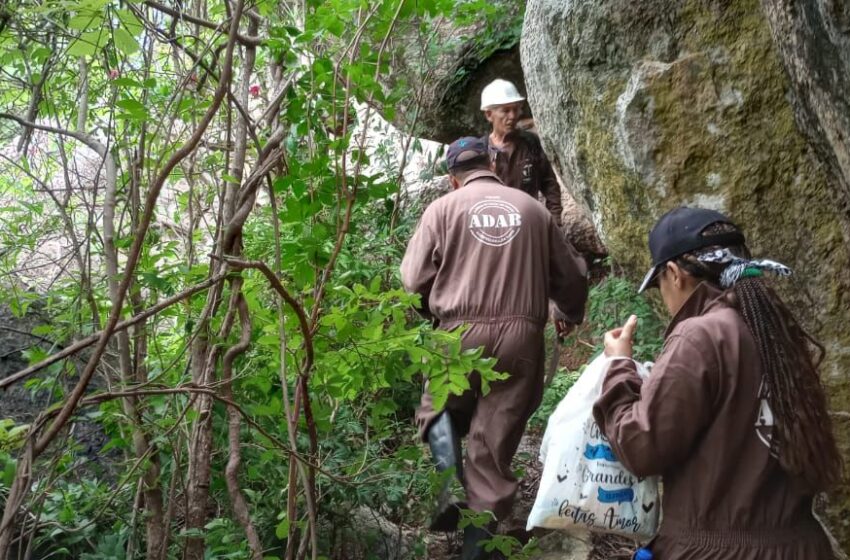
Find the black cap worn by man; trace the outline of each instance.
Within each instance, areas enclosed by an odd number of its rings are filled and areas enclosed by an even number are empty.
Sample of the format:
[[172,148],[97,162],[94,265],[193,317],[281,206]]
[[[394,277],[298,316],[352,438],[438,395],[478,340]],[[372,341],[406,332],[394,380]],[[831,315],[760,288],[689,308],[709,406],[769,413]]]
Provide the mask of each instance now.
[[662,216],[649,235],[649,246],[652,259],[652,267],[645,276],[638,291],[639,294],[652,285],[665,264],[677,257],[695,250],[716,245],[726,246],[744,244],[746,240],[742,232],[738,231],[708,235],[702,235],[706,228],[717,223],[728,223],[734,225],[728,217],[719,212],[700,208],[680,207],[672,210]]
[[480,158],[485,158],[489,159],[488,149],[482,139],[473,137],[464,137],[454,141],[450,144],[446,153],[446,162],[449,173],[456,169],[463,167]]

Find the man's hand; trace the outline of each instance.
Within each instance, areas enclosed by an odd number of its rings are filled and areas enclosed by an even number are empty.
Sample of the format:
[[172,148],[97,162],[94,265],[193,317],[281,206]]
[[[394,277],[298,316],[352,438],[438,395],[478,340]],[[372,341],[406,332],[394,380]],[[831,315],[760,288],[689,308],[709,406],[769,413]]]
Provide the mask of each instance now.
[[554,322],[558,339],[561,341],[565,338],[575,329],[576,325],[568,322],[564,320],[555,319]]
[[550,316],[555,326],[557,336],[560,342],[574,330],[576,326],[574,323],[570,323],[566,315],[562,312],[560,310],[555,303],[550,300],[549,305]]
[[636,315],[631,315],[623,327],[612,330],[607,332],[604,337],[604,352],[607,357],[623,357],[632,358],[633,350],[633,337],[636,330],[637,323],[637,319]]

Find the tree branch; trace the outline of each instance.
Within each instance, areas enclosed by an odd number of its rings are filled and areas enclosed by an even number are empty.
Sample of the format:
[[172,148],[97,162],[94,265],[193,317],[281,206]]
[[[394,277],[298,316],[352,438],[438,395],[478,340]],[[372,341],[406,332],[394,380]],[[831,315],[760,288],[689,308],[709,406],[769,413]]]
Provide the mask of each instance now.
[[[226,93],[232,72],[233,52],[244,3],[240,0],[235,7],[222,72],[221,81],[210,106],[190,139],[170,157],[152,185],[145,202],[143,215],[134,237],[119,289],[117,301],[113,305],[109,319],[96,348],[66,404],[53,423],[36,443],[34,450],[36,455],[40,454],[70,418],[77,403],[82,396],[97,366],[121,314],[124,297],[133,278],[135,269],[141,254],[141,250],[155,207],[155,203],[164,184],[178,163],[194,150],[219,108]],[[0,546],[0,553],[4,552]]]
[[71,137],[85,144],[103,157],[105,150],[105,146],[93,138],[86,134],[31,122],[25,119],[9,113],[0,112],[0,118],[12,120],[27,128],[44,131]]
[[304,373],[310,370],[314,361],[313,335],[305,312],[303,308],[297,300],[290,294],[277,277],[268,267],[264,262],[258,261],[246,261],[224,255],[223,259],[228,265],[237,270],[250,268],[259,270],[268,280],[274,289],[295,312],[298,318],[301,332],[305,342],[306,359],[304,365]]
[[[238,475],[241,462],[240,439],[240,425],[241,416],[234,406],[227,405],[229,454],[228,460],[225,470],[225,476],[227,488],[234,514],[244,531],[254,560],[263,560],[263,548],[258,534],[251,520],[248,504],[239,486]],[[252,327],[247,303],[241,291],[240,284],[236,304],[240,320],[241,330],[240,341],[225,353],[222,366],[223,374],[223,393],[226,398],[233,400],[232,381],[233,377],[232,373],[233,363],[237,357],[247,351],[250,345]]]
[[[285,452],[304,464],[310,466],[328,478],[340,483],[352,485],[362,484],[343,477],[337,476],[323,469],[316,464],[312,463],[305,457],[266,430],[250,417],[247,413],[238,403],[217,393],[214,389],[193,384],[187,384],[169,388],[161,388],[131,389],[120,391],[114,391],[95,394],[81,399],[80,406],[87,406],[96,405],[107,401],[131,397],[156,396],[186,394],[198,394],[208,396],[226,405],[234,408],[246,422],[250,426],[271,442],[273,446]],[[53,415],[59,410],[52,410]]]
[[[171,8],[153,0],[145,0],[144,4],[156,10],[181,20],[196,24],[202,27],[216,31],[220,31],[226,27],[226,22],[219,24],[214,23],[184,12]],[[245,46],[252,47],[256,47],[261,45],[263,41],[260,37],[254,36],[246,36],[236,32],[235,40]]]
[[[75,343],[39,362],[5,378],[0,381],[0,390],[5,389],[9,386],[49,366],[90,346],[98,341],[104,332],[99,331]],[[136,324],[143,321],[170,306],[194,295],[220,282],[227,276],[225,272],[208,279],[204,282],[166,299],[141,313],[116,325],[113,332],[123,331]]]

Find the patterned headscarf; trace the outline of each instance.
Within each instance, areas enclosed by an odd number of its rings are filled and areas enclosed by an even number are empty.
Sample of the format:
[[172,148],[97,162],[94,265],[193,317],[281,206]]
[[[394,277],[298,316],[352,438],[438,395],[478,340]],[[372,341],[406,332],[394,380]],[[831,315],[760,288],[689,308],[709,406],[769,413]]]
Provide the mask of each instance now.
[[786,277],[792,275],[792,270],[785,265],[775,261],[765,259],[757,260],[750,260],[733,255],[727,248],[706,251],[697,255],[697,261],[708,263],[721,263],[728,264],[721,274],[720,281],[721,287],[728,288],[732,286],[741,278],[762,276],[764,271],[771,272],[779,276]]

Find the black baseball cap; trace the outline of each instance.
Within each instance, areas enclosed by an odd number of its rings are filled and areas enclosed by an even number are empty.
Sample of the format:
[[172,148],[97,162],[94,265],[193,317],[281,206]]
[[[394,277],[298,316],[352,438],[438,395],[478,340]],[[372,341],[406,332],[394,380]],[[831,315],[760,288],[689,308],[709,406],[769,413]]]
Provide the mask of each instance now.
[[[653,265],[644,278],[637,293],[643,292],[655,279],[666,263],[675,258],[695,250],[712,246],[721,246],[744,245],[745,237],[728,217],[717,211],[701,208],[679,207],[664,214],[658,221],[649,234],[649,247]],[[702,234],[707,227],[717,223],[726,223],[736,227],[737,231],[707,235]]]
[[471,137],[463,137],[452,142],[448,148],[446,155],[446,159],[447,169],[450,171],[479,158],[489,158],[487,147],[481,138]]

